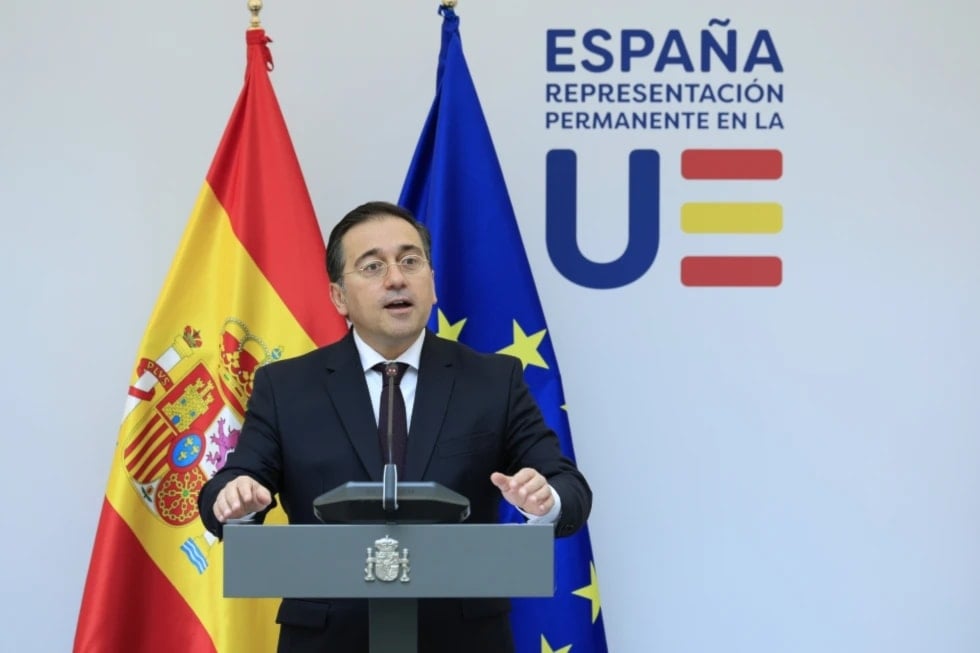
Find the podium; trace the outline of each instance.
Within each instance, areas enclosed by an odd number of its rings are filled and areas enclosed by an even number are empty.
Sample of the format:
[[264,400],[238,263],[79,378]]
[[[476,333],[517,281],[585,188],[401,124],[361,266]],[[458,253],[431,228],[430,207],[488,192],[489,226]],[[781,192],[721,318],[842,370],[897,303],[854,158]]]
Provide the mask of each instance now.
[[224,530],[224,596],[229,597],[351,598],[368,599],[370,653],[416,653],[418,600],[429,598],[552,597],[554,590],[554,525],[508,524],[372,524],[262,525],[225,525]]

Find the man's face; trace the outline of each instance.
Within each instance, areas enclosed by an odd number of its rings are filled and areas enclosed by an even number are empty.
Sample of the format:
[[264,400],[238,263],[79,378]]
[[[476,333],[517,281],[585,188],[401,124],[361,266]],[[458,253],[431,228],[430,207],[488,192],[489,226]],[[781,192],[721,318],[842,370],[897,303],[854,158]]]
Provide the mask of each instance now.
[[[424,257],[423,245],[419,234],[408,221],[393,216],[370,219],[351,228],[342,238],[341,244],[345,259],[343,284],[331,283],[331,298],[339,313],[349,319],[357,332],[365,342],[388,359],[394,359],[412,344],[426,324],[436,300],[433,271],[428,265],[413,274],[407,274],[396,263],[409,255]],[[388,265],[387,273],[374,278],[365,278],[356,271],[370,261],[381,261]]]

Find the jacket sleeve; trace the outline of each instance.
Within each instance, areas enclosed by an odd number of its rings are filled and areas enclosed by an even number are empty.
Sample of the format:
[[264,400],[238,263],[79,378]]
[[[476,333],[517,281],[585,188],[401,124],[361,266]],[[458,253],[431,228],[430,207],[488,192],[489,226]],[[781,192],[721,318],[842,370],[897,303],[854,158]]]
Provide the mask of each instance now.
[[[231,480],[242,475],[250,476],[269,490],[274,497],[279,489],[281,474],[281,446],[278,429],[277,407],[271,378],[268,369],[263,367],[258,369],[255,377],[253,391],[248,403],[243,425],[235,449],[229,454],[225,464],[202,488],[198,498],[198,508],[204,526],[212,533],[220,538],[222,534],[222,525],[214,515],[213,508],[218,495],[223,487]],[[267,513],[277,505],[275,498],[270,506],[255,515],[254,522],[261,523]]]
[[584,525],[591,511],[592,493],[587,481],[571,459],[562,454],[559,440],[555,432],[548,427],[539,408],[524,379],[522,366],[518,360],[512,359],[513,363],[510,369],[510,392],[508,426],[508,450],[512,459],[508,473],[513,473],[524,467],[534,468],[544,476],[560,497],[562,510],[554,527],[557,538],[572,535]]

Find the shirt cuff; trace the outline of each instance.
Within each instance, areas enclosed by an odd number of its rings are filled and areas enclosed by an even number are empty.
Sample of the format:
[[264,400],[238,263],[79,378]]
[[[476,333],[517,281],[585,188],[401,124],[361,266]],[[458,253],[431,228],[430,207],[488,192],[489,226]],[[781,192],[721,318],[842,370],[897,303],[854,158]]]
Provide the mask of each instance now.
[[257,512],[252,512],[239,518],[229,519],[224,523],[228,524],[247,524],[254,523]]

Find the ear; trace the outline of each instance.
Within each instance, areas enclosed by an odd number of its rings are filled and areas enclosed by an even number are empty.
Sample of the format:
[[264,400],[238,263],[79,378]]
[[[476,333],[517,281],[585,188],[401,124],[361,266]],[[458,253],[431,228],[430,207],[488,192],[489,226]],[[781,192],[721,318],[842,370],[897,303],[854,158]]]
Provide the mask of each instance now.
[[345,291],[341,285],[337,283],[330,283],[330,298],[338,313],[342,316],[346,317],[349,312],[346,303]]
[[435,271],[432,269],[431,274],[432,291],[433,299],[432,305],[434,306],[438,303],[438,299],[436,295],[436,289],[434,277],[435,277]]

